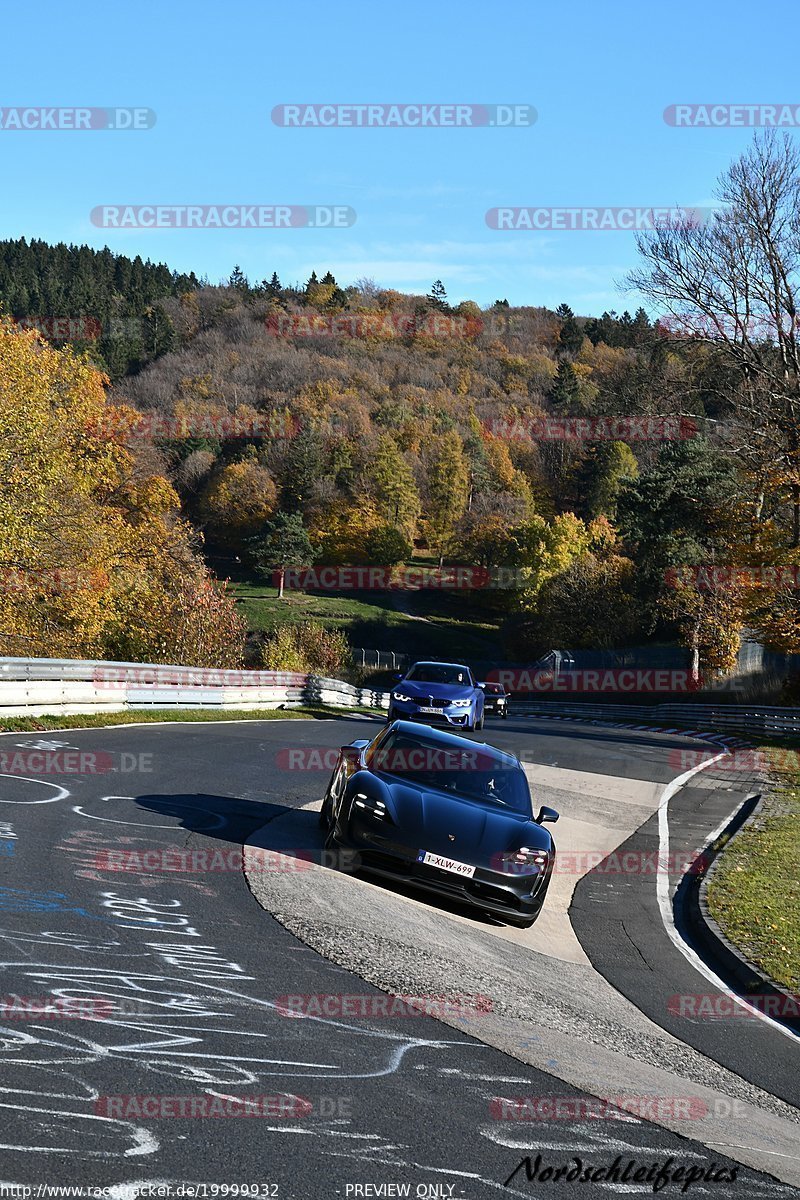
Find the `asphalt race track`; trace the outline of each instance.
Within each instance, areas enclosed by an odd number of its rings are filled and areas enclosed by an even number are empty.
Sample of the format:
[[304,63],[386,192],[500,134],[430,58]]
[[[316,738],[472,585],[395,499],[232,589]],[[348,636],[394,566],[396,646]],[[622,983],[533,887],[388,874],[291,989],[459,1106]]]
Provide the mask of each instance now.
[[[323,751],[375,731],[369,720],[337,720],[168,725],[1,736],[6,772],[0,776],[0,929],[2,933],[0,1183],[94,1185],[131,1200],[146,1183],[191,1184],[234,1185],[285,1199],[406,1195],[432,1198],[652,1194],[659,1166],[677,1174],[657,1194],[756,1198],[800,1195],[797,1041],[764,1022],[686,1020],[670,1011],[670,996],[714,991],[670,941],[654,898],[654,879],[589,870],[553,882],[552,908],[531,931],[512,930],[409,892],[330,869],[321,858],[315,814],[328,775]],[[565,813],[554,831],[558,847],[611,849],[622,843],[649,849],[661,789],[681,771],[674,756],[698,743],[664,735],[514,719],[488,722],[483,738],[521,754],[540,799]],[[693,805],[673,799],[675,844],[707,803],[708,832],[753,786],[717,773]],[[692,1111],[597,1116],[597,1095],[693,1097]],[[390,1009],[384,988],[412,995],[463,997],[436,1016]],[[520,1097],[550,1101],[532,1120],[508,1119]],[[576,1180],[589,1168],[596,1181]]]

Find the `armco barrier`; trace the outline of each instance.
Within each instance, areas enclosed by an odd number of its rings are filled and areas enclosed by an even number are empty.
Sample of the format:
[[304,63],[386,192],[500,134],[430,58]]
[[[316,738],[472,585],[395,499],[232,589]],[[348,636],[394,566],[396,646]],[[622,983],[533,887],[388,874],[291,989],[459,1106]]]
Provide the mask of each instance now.
[[95,660],[69,660],[22,658],[0,658],[0,716],[70,715],[155,709],[209,709],[232,710],[283,708],[318,705],[348,708],[361,707],[387,709],[389,694],[351,686],[345,682],[301,673],[204,669],[165,664],[124,663]]
[[11,683],[0,674],[0,713],[8,716],[29,715],[42,715],[46,713],[75,714],[94,712],[117,712],[126,709],[125,684],[116,684],[111,687],[100,688],[91,682],[44,680],[23,680]]
[[570,717],[601,721],[623,720],[675,725],[698,731],[740,732],[754,735],[759,733],[780,737],[800,734],[800,708],[741,705],[721,705],[666,703],[647,706],[604,704],[564,704],[557,702],[542,702],[512,701],[511,714],[547,717]]
[[[26,658],[0,658],[0,715],[13,716],[133,711],[163,708],[240,710],[256,708],[286,708],[315,705],[349,708],[387,709],[389,694],[356,687],[339,680],[298,673],[194,668],[180,665]],[[511,714],[674,725],[692,730],[787,736],[800,734],[800,709],[787,707],[667,703],[645,706],[512,700]]]

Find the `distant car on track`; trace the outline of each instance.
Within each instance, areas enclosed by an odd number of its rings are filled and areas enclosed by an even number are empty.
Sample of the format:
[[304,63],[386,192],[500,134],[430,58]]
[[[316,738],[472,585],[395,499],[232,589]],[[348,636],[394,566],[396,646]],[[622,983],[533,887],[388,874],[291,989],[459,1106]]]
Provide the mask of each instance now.
[[358,852],[361,867],[464,902],[511,925],[530,927],[541,911],[555,861],[555,843],[543,823],[558,820],[558,813],[544,806],[534,819],[527,777],[518,759],[496,748],[441,730],[401,720],[384,727],[372,741],[359,740],[342,747],[325,795],[320,817],[328,849],[347,848]]
[[485,700],[483,691],[477,686],[469,668],[462,664],[434,662],[416,662],[392,689],[388,713],[389,723],[396,719],[419,720],[429,725],[440,724],[468,731],[483,729]]
[[484,692],[484,710],[486,714],[494,713],[504,719],[508,718],[508,706],[510,697],[502,684],[490,682],[480,682],[476,685]]

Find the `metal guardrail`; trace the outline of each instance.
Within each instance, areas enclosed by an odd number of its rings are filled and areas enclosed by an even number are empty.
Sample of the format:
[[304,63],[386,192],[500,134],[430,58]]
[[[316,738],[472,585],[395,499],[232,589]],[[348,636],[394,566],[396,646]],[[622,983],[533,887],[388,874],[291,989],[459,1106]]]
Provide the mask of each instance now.
[[649,706],[602,704],[564,704],[557,702],[540,702],[512,701],[512,712],[533,715],[575,717],[590,720],[610,720],[619,719],[684,726],[688,729],[771,734],[777,736],[800,734],[800,708],[744,705],[721,705],[666,703]]
[[[30,658],[0,658],[0,716],[132,711],[160,708],[215,709],[289,708],[315,704],[343,708],[363,707],[379,710],[388,708],[389,693],[355,687],[343,681],[297,672],[230,670],[188,667],[180,665]],[[675,725],[698,731],[727,731],[778,736],[800,735],[800,707],[664,703],[648,706],[513,700],[511,713],[582,718],[588,720],[620,720]]]
[[0,658],[0,716],[13,716],[133,711],[164,708],[233,710],[287,708],[318,704],[346,708],[364,707],[379,709],[388,708],[389,694],[352,686],[342,681],[297,672],[220,670],[172,665],[79,660]]
[[655,713],[656,706],[645,706],[602,704],[581,704],[571,705],[559,702],[546,702],[524,701],[512,698],[513,713],[539,714],[537,713],[568,716],[583,716],[589,719],[600,719],[604,717],[626,716],[636,720],[643,720]]

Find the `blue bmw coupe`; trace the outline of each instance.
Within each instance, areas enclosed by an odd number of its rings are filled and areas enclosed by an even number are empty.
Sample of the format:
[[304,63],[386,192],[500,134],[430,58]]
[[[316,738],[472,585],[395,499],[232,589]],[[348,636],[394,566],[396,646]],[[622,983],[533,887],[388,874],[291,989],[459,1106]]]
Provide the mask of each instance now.
[[429,725],[439,724],[468,731],[481,730],[484,724],[484,694],[477,685],[469,668],[461,664],[434,662],[416,662],[392,689],[388,715],[389,722],[399,719],[419,721]]

